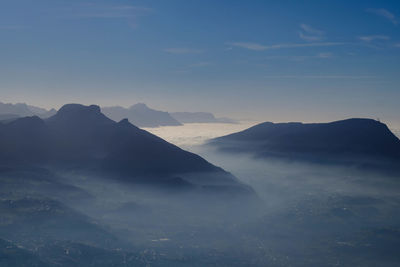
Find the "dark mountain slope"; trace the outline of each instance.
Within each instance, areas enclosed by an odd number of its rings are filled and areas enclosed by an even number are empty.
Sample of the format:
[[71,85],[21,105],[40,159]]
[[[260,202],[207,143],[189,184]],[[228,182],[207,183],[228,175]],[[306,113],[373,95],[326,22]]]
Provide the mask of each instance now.
[[388,128],[385,124],[371,119],[350,119],[328,123],[315,123],[311,124],[295,123],[274,123],[268,122],[260,124],[243,131],[211,140],[209,143],[223,150],[249,152],[261,157],[278,156],[308,159],[318,159],[327,158],[348,160],[353,158],[364,159],[377,159],[392,160],[396,161],[400,160],[400,141]]
[[166,174],[190,172],[207,172],[211,171],[222,172],[222,170],[210,164],[200,157],[196,155],[181,149],[131,124],[126,119],[116,123],[102,114],[98,106],[65,105],[57,114],[46,121],[46,125],[55,142],[52,145],[57,147],[51,151],[52,155],[58,158],[69,160],[73,159],[78,160],[91,161],[95,163],[100,162],[102,167],[124,170],[133,173],[143,173]]
[[25,117],[6,124],[0,124],[0,158],[3,163],[14,164],[30,164],[42,166],[60,167],[66,169],[84,171],[93,171],[99,174],[111,175],[132,181],[145,177],[145,181],[160,182],[165,183],[166,180],[177,181],[174,177],[182,175],[192,177],[194,173],[201,179],[207,180],[209,184],[228,184],[242,188],[241,184],[230,174],[206,161],[198,155],[185,151],[131,124],[126,120],[115,122],[103,115],[98,106],[86,106],[75,104],[70,104],[62,107],[57,114],[46,120],[35,117]]

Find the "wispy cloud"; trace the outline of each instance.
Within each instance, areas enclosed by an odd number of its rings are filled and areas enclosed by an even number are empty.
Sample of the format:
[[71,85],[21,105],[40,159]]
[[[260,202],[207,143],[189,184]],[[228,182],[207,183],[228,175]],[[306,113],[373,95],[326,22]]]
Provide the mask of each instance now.
[[[267,46],[256,43],[246,42],[234,42],[232,43],[228,43],[228,45],[237,47],[244,48],[249,50],[260,51],[269,49],[269,47]],[[232,49],[232,47],[229,48]]]
[[319,53],[315,55],[282,55],[268,56],[267,59],[280,59],[292,61],[302,61],[312,59],[326,59],[331,58],[334,56],[333,53],[329,52],[322,52],[324,53]]
[[231,43],[227,43],[228,45],[242,48],[255,51],[260,51],[276,49],[292,48],[313,47],[322,47],[337,46],[344,45],[347,43],[339,42],[325,42],[303,43],[292,43],[284,44],[268,45],[264,45],[256,43],[246,42],[235,42]]
[[317,41],[322,40],[323,37],[321,36],[315,36],[307,35],[300,31],[299,32],[299,37],[304,40],[307,41]]
[[370,8],[366,10],[366,11],[377,15],[385,18],[392,22],[395,25],[399,24],[398,23],[396,16],[392,13],[387,10],[382,8],[378,9],[377,9]]
[[144,7],[129,5],[112,5],[90,4],[82,4],[72,7],[74,16],[80,18],[94,18],[105,19],[126,18],[130,18],[150,12],[152,9]]
[[96,3],[82,3],[80,4],[72,4],[57,11],[58,17],[70,19],[94,19],[113,20],[117,19],[124,20],[132,28],[136,28],[138,24],[137,23],[138,18],[142,16],[148,15],[153,10],[150,8],[140,6],[128,5],[104,4]]
[[210,62],[197,62],[199,63],[190,64],[189,67],[196,67],[194,68],[199,67],[204,67],[212,65],[212,63]]
[[5,25],[1,26],[0,24],[0,30],[18,30],[27,28],[26,26],[14,25]]
[[310,34],[320,35],[324,34],[324,32],[320,30],[314,28],[306,24],[301,24],[300,27],[306,32]]
[[300,27],[303,30],[299,31],[299,37],[304,40],[307,41],[317,41],[322,40],[324,36],[324,32],[320,30],[314,28],[306,24],[301,24]]
[[325,53],[320,53],[316,56],[319,58],[332,58],[333,56],[333,54],[329,52],[323,52]]
[[363,41],[368,42],[370,42],[378,40],[390,40],[390,37],[385,35],[371,35],[367,36],[359,36],[358,38]]
[[203,52],[204,51],[199,49],[185,48],[168,48],[163,50],[166,52],[172,54],[199,54]]
[[394,46],[400,48],[400,43],[396,43],[395,45],[394,43]]
[[376,78],[376,76],[370,76],[344,75],[275,75],[271,76],[264,76],[267,78],[275,78],[280,79],[284,78],[291,79],[367,79]]

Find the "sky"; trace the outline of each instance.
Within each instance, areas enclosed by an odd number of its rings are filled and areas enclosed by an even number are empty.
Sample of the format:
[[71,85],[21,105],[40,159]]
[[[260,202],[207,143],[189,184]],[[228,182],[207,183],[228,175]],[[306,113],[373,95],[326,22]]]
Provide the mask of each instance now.
[[0,0],[0,102],[23,102],[47,108],[56,107],[71,102],[89,104],[129,106],[138,102],[146,102],[150,107],[170,111],[209,111],[219,116],[266,121],[327,121],[352,117],[375,117],[400,129],[400,1],[320,1],[204,0],[135,1],[121,0]]

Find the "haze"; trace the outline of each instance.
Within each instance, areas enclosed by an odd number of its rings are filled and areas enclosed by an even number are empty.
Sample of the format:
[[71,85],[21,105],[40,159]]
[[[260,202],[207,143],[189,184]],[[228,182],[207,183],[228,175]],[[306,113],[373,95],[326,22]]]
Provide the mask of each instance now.
[[238,0],[0,0],[0,267],[175,266],[234,266],[313,267],[327,266],[398,267],[400,261],[400,1]]
[[336,1],[332,2],[310,1],[290,1],[284,4],[279,1],[257,1],[250,3],[242,1],[131,1],[119,0],[113,1],[5,0],[0,2],[0,52],[0,90],[3,102],[23,102],[48,108],[57,108],[66,103],[98,104],[102,106],[118,105],[129,106],[138,102],[145,102],[160,110],[177,111],[210,111],[219,116],[262,121],[330,121],[352,117],[365,117],[378,118],[396,128],[400,128],[398,100],[400,96],[398,88],[400,63],[399,4],[395,1]]

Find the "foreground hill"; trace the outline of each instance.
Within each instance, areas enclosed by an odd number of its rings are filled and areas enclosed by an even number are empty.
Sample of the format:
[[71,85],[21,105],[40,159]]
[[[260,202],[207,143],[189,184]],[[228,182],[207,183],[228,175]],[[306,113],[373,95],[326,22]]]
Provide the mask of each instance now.
[[178,126],[182,124],[175,119],[167,112],[160,111],[149,108],[148,106],[142,103],[138,103],[128,108],[118,106],[112,107],[104,107],[100,110],[108,117],[115,121],[119,121],[126,118],[133,124],[139,127],[148,127],[171,126]]
[[237,182],[236,178],[222,169],[211,164],[199,156],[181,149],[129,123],[126,119],[117,123],[103,115],[97,105],[87,106],[75,104],[64,105],[53,117],[43,120],[38,117],[26,117],[4,124],[0,124],[0,159],[3,164],[18,164],[50,167],[64,170],[85,171],[118,178],[129,181],[152,183],[163,183],[174,186],[187,186],[188,181],[204,185],[227,186],[233,187],[237,190],[248,191],[247,187]]
[[284,157],[288,157],[294,159],[303,159],[322,160],[326,159],[341,160],[347,161],[372,159],[390,161],[400,161],[400,141],[388,128],[385,124],[371,119],[349,119],[327,123],[313,123],[309,124],[297,123],[277,123],[265,122],[240,132],[217,138],[210,141],[209,143],[225,151],[248,152],[259,157],[269,157],[273,156]]

